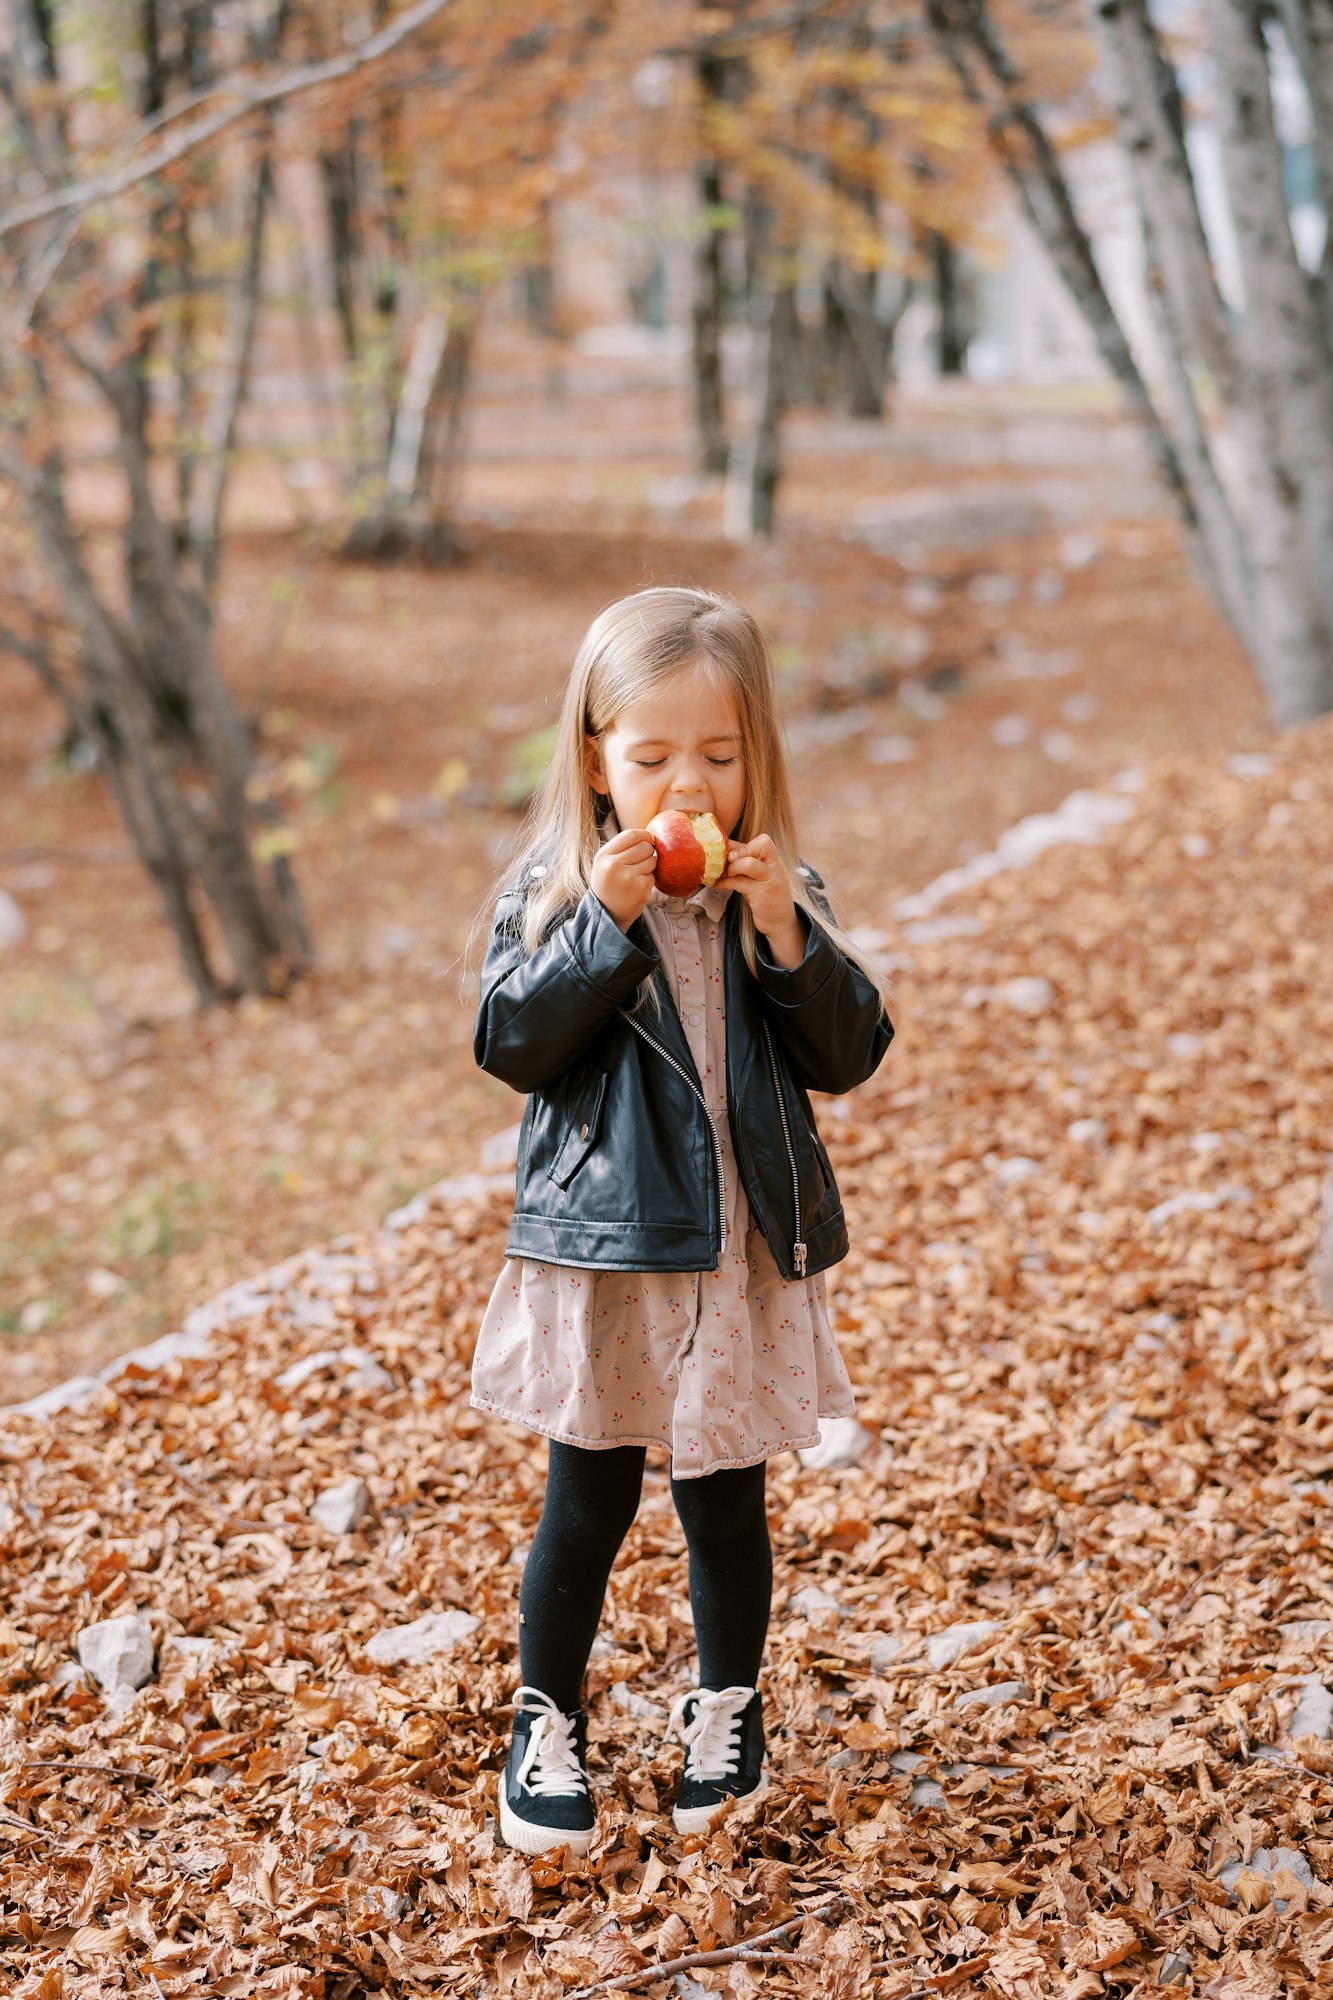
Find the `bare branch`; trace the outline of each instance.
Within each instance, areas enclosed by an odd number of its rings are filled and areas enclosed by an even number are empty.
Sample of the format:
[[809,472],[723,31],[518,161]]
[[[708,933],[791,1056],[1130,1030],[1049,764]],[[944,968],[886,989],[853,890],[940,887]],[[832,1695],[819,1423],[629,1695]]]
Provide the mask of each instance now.
[[[291,66],[266,79],[240,78],[224,79],[213,94],[228,93],[232,101],[193,120],[149,152],[121,168],[83,179],[45,195],[34,197],[0,213],[0,239],[31,223],[74,211],[81,213],[157,175],[207,144],[242,119],[310,89],[347,78],[392,51],[409,36],[444,11],[450,0],[418,0],[393,22],[343,54],[320,62]],[[143,142],[142,130],[131,140],[131,151]]]
[[627,1991],[689,1969],[752,1960],[762,1961],[778,1955],[766,1953],[762,1948],[801,1926],[808,1917],[825,1915],[847,1899],[836,1892],[820,1903],[812,1905],[784,1923],[723,1948],[690,1953],[670,1960],[646,1965],[636,1970],[590,1986],[580,1988],[568,1996],[568,2000],[593,2000],[595,1996]]

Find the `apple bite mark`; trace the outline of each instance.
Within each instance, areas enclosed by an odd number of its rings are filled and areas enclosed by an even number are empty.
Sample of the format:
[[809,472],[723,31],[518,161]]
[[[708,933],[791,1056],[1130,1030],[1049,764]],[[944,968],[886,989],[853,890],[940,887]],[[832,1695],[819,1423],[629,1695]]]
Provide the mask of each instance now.
[[646,829],[658,852],[654,881],[661,893],[668,896],[688,896],[702,887],[712,887],[726,870],[729,842],[712,812],[688,814],[675,809],[656,814]]

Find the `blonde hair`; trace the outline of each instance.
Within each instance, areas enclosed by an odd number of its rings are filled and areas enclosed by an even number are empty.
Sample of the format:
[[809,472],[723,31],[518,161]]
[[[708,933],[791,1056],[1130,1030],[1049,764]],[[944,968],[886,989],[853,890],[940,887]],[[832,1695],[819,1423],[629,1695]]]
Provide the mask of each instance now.
[[[601,738],[630,704],[653,694],[682,671],[699,670],[734,699],[740,724],[747,799],[733,837],[744,842],[769,833],[787,870],[794,901],[810,915],[887,1000],[888,986],[870,958],[813,899],[798,869],[797,822],[787,753],[778,718],[773,669],[763,634],[751,614],[730,597],[699,588],[661,586],[639,590],[604,607],[577,648],[565,690],[552,759],[544,784],[529,806],[513,871],[504,887],[521,888],[535,864],[545,869],[526,894],[520,929],[525,952],[533,953],[563,913],[576,906],[588,889],[611,802],[587,782],[587,740]],[[755,971],[755,925],[749,906],[741,899],[741,944],[749,969]],[[651,981],[645,981],[640,1003],[653,999]]]

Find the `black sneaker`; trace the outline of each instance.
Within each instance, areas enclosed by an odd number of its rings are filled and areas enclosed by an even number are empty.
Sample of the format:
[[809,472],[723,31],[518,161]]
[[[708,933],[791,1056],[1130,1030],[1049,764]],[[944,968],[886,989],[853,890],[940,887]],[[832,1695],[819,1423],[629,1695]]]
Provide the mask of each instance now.
[[768,1788],[761,1697],[756,1688],[735,1686],[718,1691],[697,1689],[679,1698],[668,1721],[686,1745],[684,1769],[672,1820],[680,1833],[705,1832],[727,1799],[744,1800],[758,1796]]
[[533,1687],[520,1686],[515,1695],[516,1712],[509,1756],[497,1783],[501,1837],[508,1846],[531,1855],[566,1845],[577,1855],[586,1854],[591,1844],[596,1820],[586,1769],[587,1714],[580,1708],[568,1713],[559,1710],[550,1698]]

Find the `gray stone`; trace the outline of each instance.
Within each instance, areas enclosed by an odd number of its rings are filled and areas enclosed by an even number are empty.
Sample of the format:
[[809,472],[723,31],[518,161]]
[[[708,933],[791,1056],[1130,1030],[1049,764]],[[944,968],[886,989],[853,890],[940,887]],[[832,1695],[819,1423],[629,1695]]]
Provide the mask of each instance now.
[[1279,1623],[1279,1628],[1285,1639],[1302,1642],[1319,1640],[1327,1636],[1333,1629],[1333,1621],[1325,1619],[1301,1619]]
[[873,1674],[882,1675],[888,1671],[895,1660],[899,1658],[908,1642],[901,1636],[884,1634],[876,1636],[872,1641],[870,1655],[870,1666]]
[[1022,1680],[1011,1680],[970,1690],[958,1698],[956,1706],[960,1708],[976,1705],[994,1707],[1010,1702],[1023,1702],[1031,1699],[1031,1690]]
[[5,890],[0,890],[0,950],[9,949],[21,942],[27,932],[27,921],[18,903]]
[[455,1649],[478,1628],[478,1618],[464,1612],[452,1609],[441,1612],[431,1612],[407,1624],[384,1628],[369,1640],[364,1649],[367,1657],[382,1665],[418,1664]]
[[1179,1983],[1189,1975],[1192,1961],[1186,1953],[1172,1951],[1164,1960],[1157,1976],[1157,1984],[1167,1986]]
[[16,1515],[7,1500],[0,1496],[0,1536],[8,1534],[16,1523]]
[[481,1145],[479,1157],[482,1170],[496,1172],[517,1166],[519,1138],[521,1131],[521,1123],[516,1123],[490,1135]]
[[943,1790],[935,1779],[927,1776],[915,1779],[909,1789],[908,1804],[918,1809],[947,1808],[947,1801]]
[[1006,1189],[1016,1186],[1041,1172],[1041,1164],[1031,1157],[1019,1155],[999,1160],[995,1170],[995,1179],[999,1188]]
[[799,1450],[798,1457],[803,1465],[814,1470],[849,1469],[859,1464],[874,1440],[874,1434],[863,1426],[854,1416],[819,1419],[819,1442],[814,1446]]
[[1042,976],[1024,976],[1007,980],[999,990],[1000,997],[1014,1010],[1029,1016],[1035,1016],[1046,1012],[1051,1006],[1054,996],[1050,982]]
[[1075,1144],[1099,1147],[1105,1145],[1106,1131],[1104,1121],[1099,1117],[1091,1116],[1073,1121],[1067,1128],[1067,1137]]
[[274,1387],[290,1394],[313,1376],[325,1370],[347,1373],[347,1387],[360,1392],[394,1388],[394,1378],[368,1351],[355,1347],[347,1347],[337,1350],[321,1350],[300,1358],[275,1378]]
[[1229,1203],[1245,1203],[1252,1199],[1252,1191],[1247,1185],[1231,1184],[1221,1189],[1213,1191],[1195,1190],[1184,1190],[1156,1205],[1146,1213],[1144,1220],[1147,1227],[1157,1229],[1179,1214],[1187,1212],[1209,1212]]
[[109,1707],[118,1714],[128,1707],[136,1691],[150,1679],[154,1670],[154,1644],[150,1621],[144,1612],[132,1612],[85,1627],[78,1635],[76,1646],[79,1661],[105,1693]]
[[81,1408],[100,1394],[105,1394],[105,1386],[97,1375],[80,1375],[68,1379],[37,1396],[8,1410],[4,1414],[28,1416],[44,1422],[61,1411]]
[[965,1655],[978,1649],[1003,1631],[1003,1625],[995,1621],[958,1622],[929,1636],[926,1641],[926,1655],[932,1669],[939,1671],[953,1664]]
[[819,1585],[808,1585],[790,1596],[788,1600],[788,1609],[809,1620],[820,1618],[826,1612],[833,1612],[840,1620],[846,1613],[837,1599]]
[[1287,1727],[1287,1733],[1294,1738],[1311,1734],[1323,1741],[1333,1737],[1333,1693],[1326,1687],[1318,1674],[1310,1673],[1300,1684],[1302,1692]]
[[366,1515],[369,1505],[369,1493],[364,1481],[358,1477],[350,1477],[322,1491],[310,1507],[310,1516],[331,1534],[342,1535],[349,1533]]
[[[1307,1859],[1299,1851],[1284,1847],[1272,1849],[1262,1848],[1256,1850],[1247,1864],[1239,1860],[1228,1863],[1219,1871],[1217,1879],[1234,1897],[1236,1883],[1243,1872],[1252,1872],[1273,1880],[1283,1869],[1290,1874],[1306,1889],[1314,1886],[1314,1874]],[[1283,1913],[1289,1900],[1275,1896],[1274,1903],[1279,1915]]]

